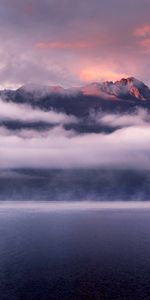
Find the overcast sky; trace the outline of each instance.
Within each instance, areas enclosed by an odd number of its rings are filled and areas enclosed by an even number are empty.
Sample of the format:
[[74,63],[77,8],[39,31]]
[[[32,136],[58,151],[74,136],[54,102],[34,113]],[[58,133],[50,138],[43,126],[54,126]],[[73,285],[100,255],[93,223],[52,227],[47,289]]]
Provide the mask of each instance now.
[[0,0],[0,87],[14,88],[20,85],[32,82],[47,84],[52,85],[74,86],[82,84],[89,81],[114,80],[127,76],[132,76],[136,77],[150,85],[150,0],[128,0],[124,1],[116,0],[37,0]]

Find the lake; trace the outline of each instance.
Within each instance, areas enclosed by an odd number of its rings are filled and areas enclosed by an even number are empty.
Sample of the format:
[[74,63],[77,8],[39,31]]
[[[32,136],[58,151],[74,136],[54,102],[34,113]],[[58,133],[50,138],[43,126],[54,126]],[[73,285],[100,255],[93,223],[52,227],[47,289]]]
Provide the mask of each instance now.
[[22,203],[18,202],[0,202],[0,300],[45,300],[49,299],[68,300],[97,299],[101,300],[105,299],[112,300],[139,300],[150,299],[150,203],[123,203],[119,202],[113,203],[99,203],[95,202],[73,203],[46,203],[26,202]]

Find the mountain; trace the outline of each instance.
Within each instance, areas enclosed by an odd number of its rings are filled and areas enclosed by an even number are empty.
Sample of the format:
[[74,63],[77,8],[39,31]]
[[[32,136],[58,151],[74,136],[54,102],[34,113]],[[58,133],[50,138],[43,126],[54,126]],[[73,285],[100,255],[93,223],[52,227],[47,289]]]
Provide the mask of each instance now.
[[[133,77],[125,78],[115,82],[109,81],[97,83],[96,82],[77,88],[66,89],[59,86],[50,86],[31,84],[25,85],[16,90],[6,90],[0,91],[0,96],[3,101],[8,103],[26,104],[35,109],[37,108],[43,111],[54,111],[58,113],[62,113],[75,116],[78,120],[78,122],[64,125],[67,130],[73,129],[78,132],[104,132],[108,133],[118,129],[102,124],[98,124],[94,116],[99,113],[127,114],[131,114],[141,108],[150,111],[150,89],[142,82]],[[14,130],[22,128],[33,128],[39,130],[39,129],[44,130],[54,125],[46,122],[24,122],[16,120],[4,120],[0,121],[0,125]]]
[[130,78],[124,78],[119,81],[114,82],[110,81],[105,82],[101,83],[93,83],[86,86],[81,89],[82,92],[87,95],[104,96],[102,97],[109,98],[107,97],[114,99],[116,98],[137,100],[150,101],[150,89],[142,82],[138,80],[133,77],[128,77]]
[[150,91],[149,87],[145,85],[142,81],[140,81],[133,77],[123,78],[121,80],[114,82],[110,81],[102,82],[103,83],[94,82],[85,86],[77,88],[64,89],[63,87],[59,86],[50,86],[34,84],[28,84],[21,87],[15,91],[8,90],[0,91],[1,97],[6,100],[15,101],[19,96],[24,103],[23,97],[28,97],[35,100],[45,97],[51,96],[52,95],[65,97],[66,96],[77,96],[82,95],[89,96],[98,97],[106,99],[119,100],[125,100],[125,99],[134,101],[141,100],[150,102]]
[[150,89],[142,82],[133,77],[124,78],[119,81],[114,82],[110,81],[103,82],[101,83],[95,82],[82,87],[76,88],[65,89],[59,86],[50,86],[31,84],[25,85],[21,87],[15,91],[9,90],[0,91],[0,95],[3,100],[18,103],[30,104],[34,107],[38,107],[43,110],[55,110],[59,112],[63,112],[68,114],[72,114],[78,117],[82,117],[90,113],[91,110],[99,110],[108,112],[115,111],[125,112],[126,111],[136,109],[137,106],[146,107],[148,110],[150,106]]

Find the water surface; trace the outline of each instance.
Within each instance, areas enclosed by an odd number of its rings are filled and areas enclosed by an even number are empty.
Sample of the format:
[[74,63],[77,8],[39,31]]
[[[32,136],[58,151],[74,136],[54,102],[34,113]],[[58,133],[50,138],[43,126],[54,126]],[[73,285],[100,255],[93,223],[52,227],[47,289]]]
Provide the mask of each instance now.
[[105,205],[97,207],[97,203],[91,205],[86,203],[80,207],[77,203],[66,210],[66,203],[59,206],[60,203],[46,204],[27,203],[23,205],[18,203],[8,203],[0,203],[0,295],[0,299],[17,300],[22,299],[31,300],[42,300],[53,299],[68,300],[72,299],[76,300],[85,299],[134,300],[139,300],[150,299],[150,208],[148,203],[143,206],[139,203],[138,205],[134,203],[127,204],[123,207],[121,203],[113,206]]

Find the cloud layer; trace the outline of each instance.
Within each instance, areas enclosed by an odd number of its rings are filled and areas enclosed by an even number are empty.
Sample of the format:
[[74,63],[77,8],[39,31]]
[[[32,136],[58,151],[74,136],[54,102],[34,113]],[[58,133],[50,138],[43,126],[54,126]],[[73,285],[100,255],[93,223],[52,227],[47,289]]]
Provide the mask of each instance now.
[[[63,128],[63,122],[70,121],[66,115],[58,114],[52,112],[48,113],[36,111],[33,111],[25,117],[20,114],[22,107],[17,110],[15,106],[15,112],[13,118],[19,110],[20,118],[21,118],[27,122],[31,119],[40,120],[46,116],[46,118],[50,118],[60,123],[56,127],[50,130],[41,131],[24,129],[18,130],[9,130],[1,126],[0,133],[0,137],[1,141],[0,146],[0,150],[1,168],[27,167],[58,168],[107,167],[123,168],[146,169],[150,167],[150,155],[149,151],[150,147],[149,139],[150,133],[150,119],[148,113],[142,110],[139,111],[135,114],[129,115],[112,115],[96,115],[94,119],[102,124],[106,124],[112,127],[118,127],[117,130],[110,134],[97,134],[93,133],[89,134],[77,134],[76,132],[71,130],[67,131]],[[23,110],[23,114],[26,108],[24,105]]]
[[39,109],[34,109],[30,106],[29,105],[21,104],[19,105],[11,102],[7,102],[3,101],[0,98],[0,119],[1,121],[8,120],[15,120],[25,122],[45,122],[51,124],[65,124],[73,122],[75,123],[76,122],[76,118],[72,116],[68,116],[65,114],[61,113],[57,113],[53,111],[45,112]]
[[57,0],[32,0],[28,1],[20,0],[1,0],[0,7],[0,41],[1,45],[0,54],[0,83],[1,87],[15,87],[21,84],[31,82],[35,82],[49,84],[60,84],[66,86],[79,85],[86,81],[111,79],[115,80],[123,76],[128,76],[132,75],[150,84],[150,69],[148,66],[150,46],[150,27],[149,16],[150,4],[149,0],[141,0],[121,2],[118,0],[107,1],[87,0],[80,1],[66,0],[59,1]]

